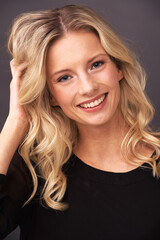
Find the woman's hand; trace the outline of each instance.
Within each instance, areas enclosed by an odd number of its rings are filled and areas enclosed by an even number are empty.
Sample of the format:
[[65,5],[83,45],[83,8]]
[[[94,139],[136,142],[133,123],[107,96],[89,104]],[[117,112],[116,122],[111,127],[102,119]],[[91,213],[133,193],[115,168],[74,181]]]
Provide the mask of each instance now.
[[22,76],[24,72],[26,69],[27,65],[26,63],[22,63],[22,64],[17,66],[15,63],[15,62],[14,58],[10,63],[11,70],[12,76],[12,80],[10,84],[10,106],[9,117],[11,117],[15,121],[20,123],[23,122],[23,124],[27,122],[27,118],[26,113],[23,107],[19,103],[19,91],[21,83]]

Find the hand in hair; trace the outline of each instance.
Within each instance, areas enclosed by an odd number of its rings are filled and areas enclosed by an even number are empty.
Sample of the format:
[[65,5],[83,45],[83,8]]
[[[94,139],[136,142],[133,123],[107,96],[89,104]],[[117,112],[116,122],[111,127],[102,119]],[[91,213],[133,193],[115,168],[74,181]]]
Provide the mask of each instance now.
[[19,65],[16,65],[15,60],[16,59],[12,59],[12,60],[10,63],[11,70],[12,76],[12,80],[10,84],[10,107],[9,116],[13,118],[15,122],[16,121],[18,121],[20,123],[27,124],[27,117],[24,109],[23,106],[20,105],[19,102],[18,98],[20,86],[21,84],[21,78],[23,74],[26,69],[27,65],[25,62]]
[[28,64],[24,63],[23,64],[16,66],[14,58],[10,63],[11,68],[12,76],[13,77],[10,85],[10,109],[9,114],[2,130],[0,136],[0,157],[1,155],[0,162],[0,173],[2,174],[6,174],[11,160],[16,150],[26,134],[29,126],[28,119],[24,109],[23,106],[20,106],[18,98],[21,81],[22,76]]

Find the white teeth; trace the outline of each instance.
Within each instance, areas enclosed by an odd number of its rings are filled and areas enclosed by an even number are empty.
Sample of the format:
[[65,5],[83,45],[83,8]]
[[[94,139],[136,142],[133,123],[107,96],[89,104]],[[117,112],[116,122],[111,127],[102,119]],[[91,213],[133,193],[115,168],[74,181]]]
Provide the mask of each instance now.
[[80,105],[80,107],[85,108],[91,108],[97,106],[104,101],[105,97],[105,93],[102,97],[97,100],[96,100],[93,102],[92,102],[85,104]]

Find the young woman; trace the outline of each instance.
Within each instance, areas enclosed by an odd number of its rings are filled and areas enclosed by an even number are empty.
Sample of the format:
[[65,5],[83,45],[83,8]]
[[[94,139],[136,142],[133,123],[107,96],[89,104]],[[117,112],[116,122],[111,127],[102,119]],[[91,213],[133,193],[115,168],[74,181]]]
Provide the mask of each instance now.
[[96,13],[86,7],[70,5],[59,9],[23,14],[14,21],[9,41],[9,49],[13,57],[11,68],[13,78],[11,84],[10,111],[0,137],[0,235],[2,239],[18,225],[21,229],[21,239],[38,240],[49,239],[90,239],[95,240],[114,239],[158,239],[160,224],[160,193],[159,168],[160,146],[159,133],[153,132],[149,126],[155,111],[144,93],[145,81],[144,72],[134,56],[109,27]]

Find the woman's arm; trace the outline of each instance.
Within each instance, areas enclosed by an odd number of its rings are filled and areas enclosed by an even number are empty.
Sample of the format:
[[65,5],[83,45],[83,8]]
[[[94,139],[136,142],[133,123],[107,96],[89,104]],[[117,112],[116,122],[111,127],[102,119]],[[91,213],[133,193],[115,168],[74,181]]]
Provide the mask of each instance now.
[[21,79],[24,72],[26,68],[26,62],[20,65],[16,65],[14,58],[10,63],[11,70],[12,74],[12,80],[10,86],[10,107],[9,114],[0,135],[0,239],[1,239],[14,229],[18,225],[21,213],[22,206],[27,199],[32,188],[32,184],[29,184],[30,176],[27,171],[27,169],[23,160],[16,150],[28,131],[28,125],[29,127],[27,116],[23,107],[19,103],[19,90],[21,83]]
[[10,109],[9,114],[0,135],[0,173],[6,175],[9,165],[14,154],[18,146],[27,133],[28,127],[28,121],[27,116],[23,107],[19,105],[18,97],[21,80],[23,73],[27,66],[26,63],[24,63],[18,66],[15,64],[15,60],[13,59],[10,64],[11,68],[12,76],[13,77],[10,86]]

